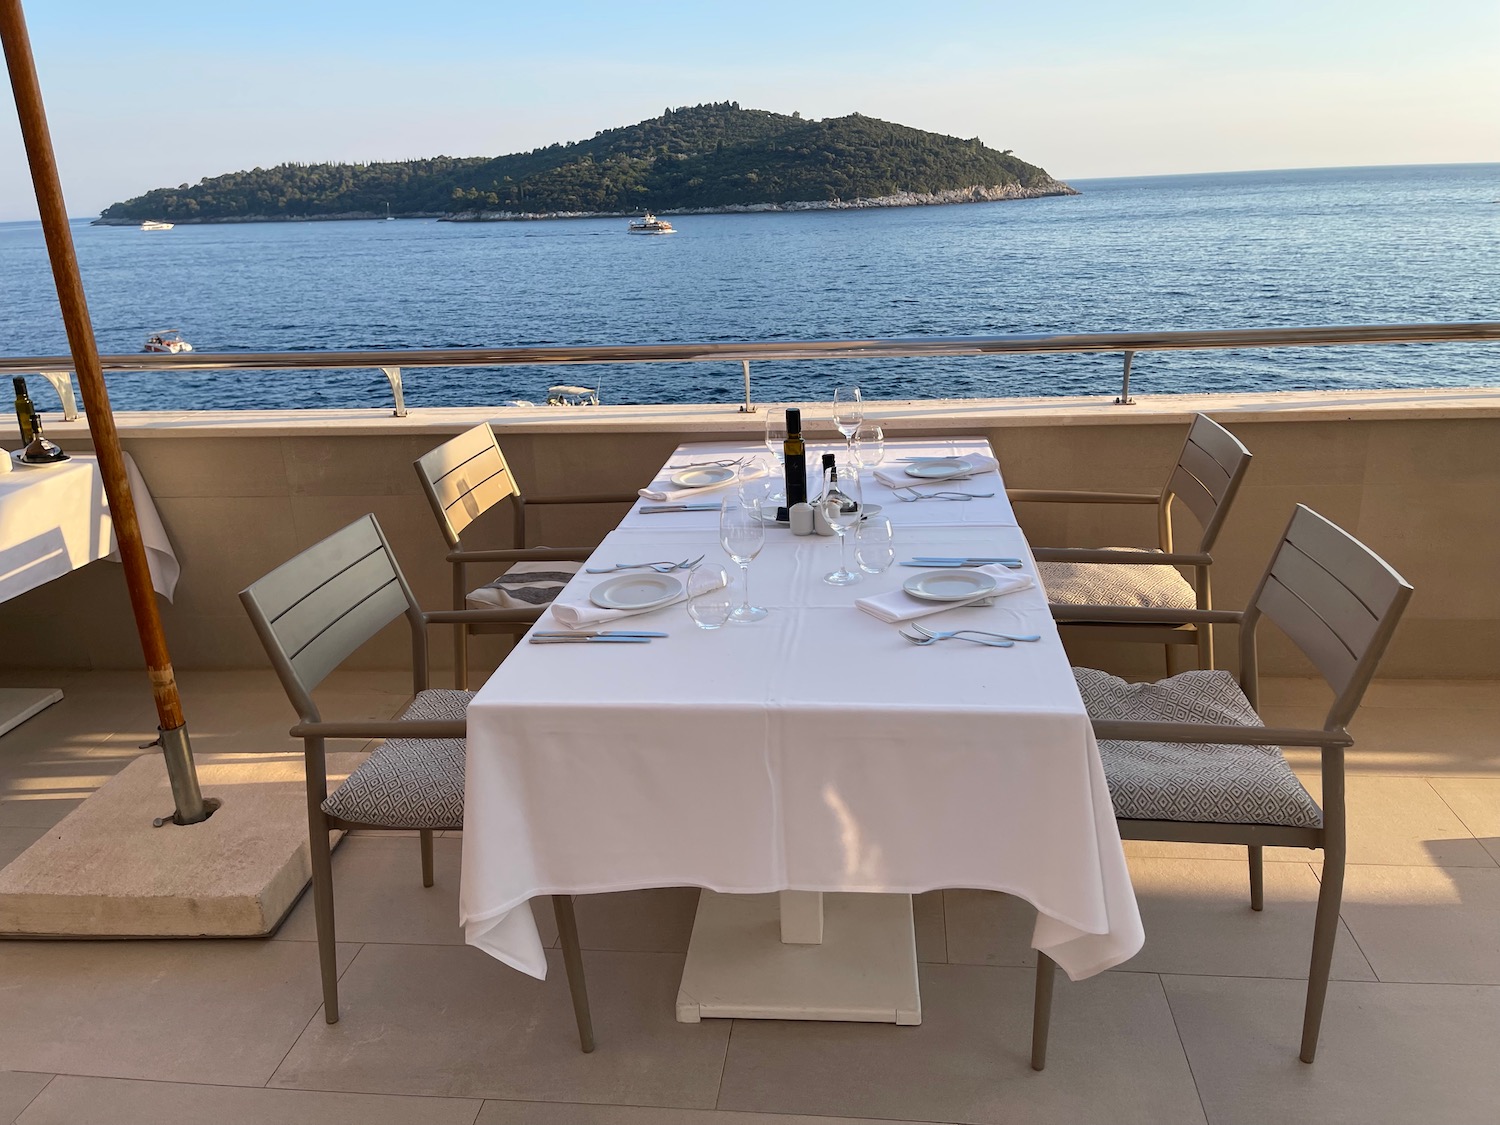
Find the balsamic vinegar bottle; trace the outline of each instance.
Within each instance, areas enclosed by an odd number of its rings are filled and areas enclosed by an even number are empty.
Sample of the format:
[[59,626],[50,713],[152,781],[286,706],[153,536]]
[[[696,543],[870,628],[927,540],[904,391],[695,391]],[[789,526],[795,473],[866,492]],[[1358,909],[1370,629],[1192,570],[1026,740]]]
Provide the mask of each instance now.
[[12,379],[15,391],[15,409],[20,430],[21,445],[23,449],[33,441],[36,435],[32,424],[32,418],[37,409],[30,397],[24,377],[17,376]]
[[785,460],[785,487],[788,509],[800,503],[807,503],[806,450],[801,431],[802,427],[800,408],[788,407],[786,413],[787,436],[783,445]]

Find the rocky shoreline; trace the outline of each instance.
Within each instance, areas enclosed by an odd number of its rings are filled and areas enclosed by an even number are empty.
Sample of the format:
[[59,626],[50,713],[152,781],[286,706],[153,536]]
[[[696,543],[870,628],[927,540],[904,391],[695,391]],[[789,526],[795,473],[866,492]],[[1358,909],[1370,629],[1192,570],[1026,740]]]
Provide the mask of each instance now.
[[[808,201],[730,205],[716,207],[663,209],[653,213],[664,216],[843,210],[942,205],[1016,200],[1081,194],[1064,182],[1049,178],[1041,184],[1028,188],[1018,183],[953,189],[932,193],[905,192],[867,199]],[[400,213],[393,217],[404,219],[434,219],[445,222],[503,222],[598,218],[631,218],[639,216],[639,211],[567,212],[520,213],[492,211],[426,212]],[[313,216],[242,216],[205,219],[173,219],[174,223],[182,225],[237,223],[343,221],[383,220],[385,215],[375,212],[348,212]],[[90,224],[105,226],[138,226],[143,219],[100,218]]]

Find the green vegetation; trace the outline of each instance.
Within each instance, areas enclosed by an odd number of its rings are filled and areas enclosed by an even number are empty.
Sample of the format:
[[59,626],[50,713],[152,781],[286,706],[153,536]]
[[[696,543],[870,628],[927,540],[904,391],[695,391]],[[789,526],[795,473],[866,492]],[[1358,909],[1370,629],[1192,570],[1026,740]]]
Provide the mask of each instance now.
[[639,124],[598,133],[590,140],[493,158],[437,158],[396,163],[344,165],[285,165],[205,179],[196,185],[157,189],[105,209],[102,220],[120,222],[160,219],[182,222],[265,218],[298,219],[360,215],[406,214],[630,212],[880,198],[904,192],[923,194],[980,187],[1013,186],[1019,194],[1057,194],[1069,191],[1039,168],[982,144],[922,131],[860,115],[816,121],[740,107],[732,102],[675,109]]

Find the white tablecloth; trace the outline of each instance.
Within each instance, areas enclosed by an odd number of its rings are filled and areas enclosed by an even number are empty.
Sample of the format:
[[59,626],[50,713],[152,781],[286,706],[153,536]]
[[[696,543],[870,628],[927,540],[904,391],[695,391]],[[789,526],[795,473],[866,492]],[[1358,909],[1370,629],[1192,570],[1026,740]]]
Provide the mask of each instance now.
[[[535,896],[685,885],[751,894],[785,889],[914,893],[948,887],[991,889],[1021,896],[1040,910],[1033,941],[1077,980],[1120,963],[1140,949],[1143,934],[1093,733],[1040,589],[1009,595],[994,606],[957,609],[934,620],[1043,634],[1042,642],[998,650],[957,642],[917,648],[853,605],[855,598],[892,589],[918,570],[898,567],[849,587],[831,587],[820,580],[836,563],[839,542],[775,529],[751,570],[752,599],[773,611],[762,623],[701,632],[679,605],[630,618],[630,628],[669,630],[671,637],[645,645],[523,645],[490,677],[469,708],[467,795],[460,911],[468,942],[535,977],[547,969],[528,901]],[[1018,527],[973,523],[976,502],[895,506],[897,555],[997,554],[1030,557]],[[704,514],[684,513],[677,524],[634,514],[603,542],[594,559],[607,563],[707,554],[730,567]],[[674,460],[703,459],[710,446],[680,449]],[[608,576],[578,576],[579,587]]]
[[[20,467],[0,476],[0,601],[8,600],[100,558],[119,559],[118,550],[97,461],[95,456],[77,454],[62,464],[43,467]],[[132,458],[126,453],[124,460],[155,590],[170,601],[181,571],[151,496]]]

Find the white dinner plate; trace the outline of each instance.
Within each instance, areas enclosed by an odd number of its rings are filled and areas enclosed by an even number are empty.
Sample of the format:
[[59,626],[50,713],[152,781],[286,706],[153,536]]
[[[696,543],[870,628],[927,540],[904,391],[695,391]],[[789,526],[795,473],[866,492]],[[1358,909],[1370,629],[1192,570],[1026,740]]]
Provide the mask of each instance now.
[[911,595],[923,600],[943,602],[964,600],[979,597],[995,588],[997,584],[994,577],[975,570],[954,569],[925,572],[914,576],[903,583],[903,589]]
[[682,594],[683,588],[679,580],[668,575],[650,573],[625,575],[606,580],[595,586],[589,593],[589,600],[601,609],[642,610],[665,604]]
[[907,475],[918,478],[948,478],[961,475],[972,471],[974,467],[973,463],[963,458],[955,457],[951,458],[936,458],[907,465],[905,471]]
[[861,518],[868,518],[879,514],[883,509],[882,505],[876,504],[866,504],[861,506]]
[[676,473],[669,478],[672,483],[683,488],[703,488],[723,483],[734,478],[737,472],[736,468],[724,466],[711,466],[688,469]]

